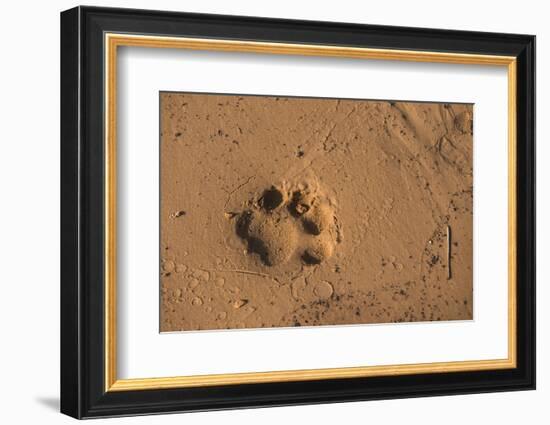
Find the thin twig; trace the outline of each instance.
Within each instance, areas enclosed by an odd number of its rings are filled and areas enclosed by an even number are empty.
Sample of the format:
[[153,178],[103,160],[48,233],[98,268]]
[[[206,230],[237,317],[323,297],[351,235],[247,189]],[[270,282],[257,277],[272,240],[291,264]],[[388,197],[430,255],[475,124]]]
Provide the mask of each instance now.
[[446,226],[447,232],[447,280],[451,279],[452,274],[451,273],[451,229],[449,225]]
[[237,273],[250,275],[257,276],[269,279],[279,284],[279,285],[283,285],[282,284],[278,279],[274,277],[264,273],[247,270],[237,269],[213,269],[209,271],[218,272],[220,272]]

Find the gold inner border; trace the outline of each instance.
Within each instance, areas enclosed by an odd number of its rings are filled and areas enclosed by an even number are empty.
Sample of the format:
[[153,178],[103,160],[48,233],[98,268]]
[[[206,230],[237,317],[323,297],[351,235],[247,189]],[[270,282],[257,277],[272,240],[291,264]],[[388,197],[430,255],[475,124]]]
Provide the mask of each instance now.
[[[516,351],[516,255],[517,251],[516,220],[516,82],[516,57],[470,54],[331,46],[190,38],[186,38],[106,33],[105,38],[105,234],[105,391],[122,391],[279,382],[418,374],[423,373],[443,373],[465,371],[478,371],[515,368],[517,364]],[[504,359],[444,362],[355,367],[276,371],[130,379],[118,379],[116,369],[117,360],[116,287],[116,162],[117,50],[121,46],[202,50],[333,57],[400,61],[502,66],[507,67],[508,77],[508,357]]]

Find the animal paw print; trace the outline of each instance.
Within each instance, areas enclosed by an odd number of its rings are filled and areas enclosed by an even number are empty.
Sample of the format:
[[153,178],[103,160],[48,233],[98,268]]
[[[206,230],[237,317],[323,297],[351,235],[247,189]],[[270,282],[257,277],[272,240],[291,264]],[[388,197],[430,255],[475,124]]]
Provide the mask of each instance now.
[[337,223],[333,208],[327,198],[321,195],[318,191],[308,190],[306,186],[302,185],[302,189],[286,190],[273,186],[263,191],[259,198],[251,202],[251,207],[241,214],[237,223],[237,234],[247,242],[247,252],[258,256],[263,264],[269,267],[276,266],[296,261],[306,265],[316,265],[320,264],[332,256],[337,239]]

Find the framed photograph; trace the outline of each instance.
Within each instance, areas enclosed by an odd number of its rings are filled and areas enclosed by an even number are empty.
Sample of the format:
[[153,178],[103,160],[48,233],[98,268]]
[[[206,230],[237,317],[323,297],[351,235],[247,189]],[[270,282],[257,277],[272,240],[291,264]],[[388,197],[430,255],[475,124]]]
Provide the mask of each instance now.
[[86,7],[78,7],[61,13],[61,192],[62,196],[61,363],[61,412],[79,418],[534,389],[535,385],[535,36]]

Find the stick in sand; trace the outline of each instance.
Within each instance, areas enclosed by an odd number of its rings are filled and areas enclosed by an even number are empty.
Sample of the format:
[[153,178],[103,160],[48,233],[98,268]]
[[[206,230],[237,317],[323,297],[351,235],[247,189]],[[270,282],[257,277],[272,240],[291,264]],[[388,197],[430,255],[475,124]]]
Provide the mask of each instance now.
[[449,225],[448,224],[446,228],[447,230],[447,280],[451,279],[451,233],[451,229]]

